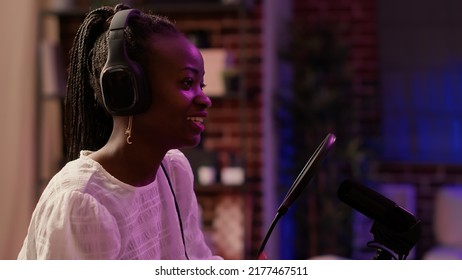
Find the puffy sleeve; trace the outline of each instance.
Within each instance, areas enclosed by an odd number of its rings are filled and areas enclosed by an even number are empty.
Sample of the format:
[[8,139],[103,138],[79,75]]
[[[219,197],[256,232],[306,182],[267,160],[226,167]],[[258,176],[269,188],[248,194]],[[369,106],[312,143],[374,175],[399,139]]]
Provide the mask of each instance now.
[[168,165],[168,172],[172,178],[172,184],[177,197],[185,231],[185,239],[187,246],[188,254],[190,259],[223,259],[219,256],[214,256],[206,243],[204,237],[201,227],[201,221],[198,202],[194,190],[194,179],[192,170],[189,162],[185,155],[178,150],[172,150],[167,154]]
[[53,203],[48,203],[40,208],[34,214],[34,231],[36,236],[35,243],[36,259],[116,259],[120,250],[120,236],[117,224],[113,216],[93,197],[88,194],[76,191],[72,191],[64,194],[55,196]]

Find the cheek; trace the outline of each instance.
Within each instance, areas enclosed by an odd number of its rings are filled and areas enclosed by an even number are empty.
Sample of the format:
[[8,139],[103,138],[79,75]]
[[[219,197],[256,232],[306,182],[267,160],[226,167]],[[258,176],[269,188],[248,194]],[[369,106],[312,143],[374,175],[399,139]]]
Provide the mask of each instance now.
[[174,117],[178,118],[178,115],[185,115],[188,109],[192,103],[192,99],[193,95],[190,96],[189,92],[182,90],[179,86],[177,80],[174,80],[170,77],[164,77],[164,80],[157,82],[155,82],[159,80],[153,79],[151,82],[151,92],[152,96],[151,113],[159,118],[163,120],[167,120]]
[[151,106],[153,111],[167,111],[168,109],[173,107],[172,101],[170,96],[172,95],[172,88],[169,88],[164,85],[165,86],[159,86],[154,88],[152,85],[153,90],[151,90],[151,98],[152,102]]
[[179,124],[186,118],[188,103],[186,99],[173,92],[165,93],[170,95],[154,99],[151,107],[150,114],[154,122],[161,122],[160,126],[175,126]]

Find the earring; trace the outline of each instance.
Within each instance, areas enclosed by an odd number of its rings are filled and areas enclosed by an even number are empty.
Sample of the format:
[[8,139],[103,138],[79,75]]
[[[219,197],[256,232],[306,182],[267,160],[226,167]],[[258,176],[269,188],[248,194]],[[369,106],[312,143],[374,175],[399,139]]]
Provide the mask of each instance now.
[[125,131],[125,135],[127,135],[126,141],[130,146],[133,142],[131,140],[131,136],[132,124],[133,116],[129,116],[128,125],[126,130]]

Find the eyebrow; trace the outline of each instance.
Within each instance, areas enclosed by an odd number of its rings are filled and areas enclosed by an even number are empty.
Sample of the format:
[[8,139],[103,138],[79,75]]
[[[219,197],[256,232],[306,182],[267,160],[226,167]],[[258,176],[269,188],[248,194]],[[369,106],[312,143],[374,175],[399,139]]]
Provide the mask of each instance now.
[[193,67],[188,66],[181,69],[182,70],[188,70],[193,72],[197,74],[199,74],[199,70]]

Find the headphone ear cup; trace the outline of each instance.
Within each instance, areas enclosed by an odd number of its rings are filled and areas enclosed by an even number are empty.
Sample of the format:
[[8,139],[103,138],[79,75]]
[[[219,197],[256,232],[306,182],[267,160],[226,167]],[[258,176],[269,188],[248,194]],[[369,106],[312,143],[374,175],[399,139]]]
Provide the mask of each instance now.
[[139,14],[139,11],[134,9],[118,11],[114,16],[111,22],[108,41],[108,57],[100,77],[100,81],[104,105],[109,113],[113,115],[133,115],[145,112],[150,106],[151,96],[142,67],[137,63],[129,58],[126,49],[125,37],[124,32],[130,17]]
[[134,101],[133,114],[131,115],[143,113],[148,110],[151,104],[151,93],[149,89],[148,81],[145,74],[143,69],[140,64],[137,63],[130,59],[131,63],[133,72],[136,79],[136,87],[138,91],[135,102]]
[[105,106],[109,113],[113,115],[133,115],[145,112],[150,106],[150,94],[143,75],[141,67],[129,68],[123,65],[119,65],[115,67],[106,69],[101,76],[101,80],[103,100]]

